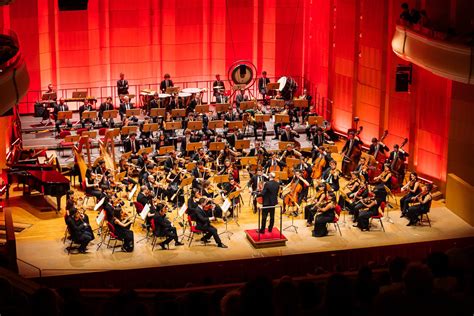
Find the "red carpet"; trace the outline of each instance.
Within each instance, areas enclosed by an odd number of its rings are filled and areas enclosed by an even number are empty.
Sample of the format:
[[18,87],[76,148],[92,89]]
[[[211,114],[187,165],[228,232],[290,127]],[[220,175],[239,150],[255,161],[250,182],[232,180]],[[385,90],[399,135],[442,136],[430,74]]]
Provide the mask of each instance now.
[[277,228],[273,228],[271,233],[266,230],[264,234],[258,234],[256,229],[246,230],[245,231],[247,238],[254,247],[257,248],[274,247],[285,246],[287,239],[282,233],[280,236],[280,232]]

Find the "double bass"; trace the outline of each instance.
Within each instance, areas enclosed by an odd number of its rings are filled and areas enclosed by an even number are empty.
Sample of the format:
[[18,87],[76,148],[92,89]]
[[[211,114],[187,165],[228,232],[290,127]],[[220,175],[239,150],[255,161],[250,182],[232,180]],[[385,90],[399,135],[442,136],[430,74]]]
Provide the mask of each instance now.
[[[400,159],[400,158],[399,154],[395,160],[391,162],[391,170],[398,175],[402,170],[400,169],[404,168],[404,159]],[[399,148],[399,152],[401,151],[403,147],[407,144],[408,140],[408,138],[405,138]]]
[[361,145],[360,141],[356,139],[360,134],[363,129],[363,125],[362,127],[361,125],[354,135],[354,140],[358,142],[353,144],[354,145],[349,154],[345,153],[343,160],[347,165],[347,167],[342,171],[346,173],[355,170],[359,162],[362,153],[361,149]]

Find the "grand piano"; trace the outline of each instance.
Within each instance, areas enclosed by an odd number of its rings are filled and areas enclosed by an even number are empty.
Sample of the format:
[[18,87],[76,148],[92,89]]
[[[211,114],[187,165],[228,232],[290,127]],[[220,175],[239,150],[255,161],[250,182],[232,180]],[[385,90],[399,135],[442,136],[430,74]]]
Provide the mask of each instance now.
[[[36,190],[45,195],[56,197],[57,203],[57,211],[59,212],[61,208],[61,196],[66,195],[70,188],[70,181],[66,177],[56,170],[54,164],[43,163],[39,163],[37,158],[35,159],[17,159],[13,158],[6,171],[7,175],[7,183],[6,198],[9,199],[9,189],[12,183],[18,183],[23,185],[23,194],[31,194],[32,189]],[[14,155],[17,157],[22,155]]]

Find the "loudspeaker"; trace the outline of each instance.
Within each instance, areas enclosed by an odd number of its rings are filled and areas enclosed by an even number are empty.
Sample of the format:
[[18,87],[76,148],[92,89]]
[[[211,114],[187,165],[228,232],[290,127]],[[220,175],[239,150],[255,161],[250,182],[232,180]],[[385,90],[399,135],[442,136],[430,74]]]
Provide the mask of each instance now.
[[409,77],[409,73],[407,72],[397,72],[396,75],[396,82],[395,91],[398,92],[408,92],[409,90],[409,81],[410,83]]
[[63,11],[82,10],[87,10],[88,4],[88,0],[58,0],[59,11]]
[[245,76],[246,72],[246,65],[242,64],[238,66],[240,67],[239,68],[240,76]]

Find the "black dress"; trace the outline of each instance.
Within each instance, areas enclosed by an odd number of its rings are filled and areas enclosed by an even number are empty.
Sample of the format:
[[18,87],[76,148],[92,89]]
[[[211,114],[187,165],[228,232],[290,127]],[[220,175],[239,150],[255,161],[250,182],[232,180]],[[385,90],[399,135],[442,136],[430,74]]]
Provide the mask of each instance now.
[[328,223],[332,223],[334,221],[335,215],[335,208],[333,207],[324,212],[320,213],[321,214],[316,215],[313,233],[313,237],[322,237],[327,235],[328,234],[327,225]]
[[113,223],[115,230],[116,235],[121,239],[123,239],[123,249],[128,252],[132,252],[134,248],[134,236],[133,231],[132,231],[128,228],[124,227],[119,224],[114,220],[114,223]]

